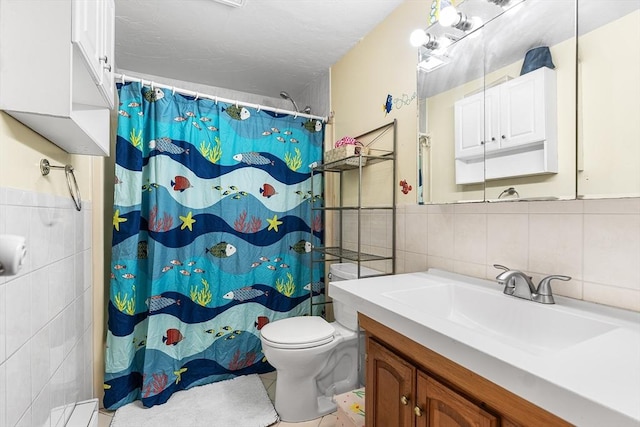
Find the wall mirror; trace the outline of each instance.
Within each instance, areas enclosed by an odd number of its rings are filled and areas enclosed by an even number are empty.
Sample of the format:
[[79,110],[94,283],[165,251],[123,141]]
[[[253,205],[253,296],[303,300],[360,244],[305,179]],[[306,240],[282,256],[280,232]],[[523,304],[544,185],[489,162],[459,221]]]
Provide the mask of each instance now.
[[612,0],[605,2],[593,0],[579,0],[578,17],[578,119],[577,194],[581,198],[640,197],[640,0]]
[[[418,148],[419,203],[445,203],[485,201],[591,198],[640,196],[640,79],[640,2],[633,0],[564,0],[556,1],[532,0],[503,2],[492,0],[466,0],[457,4],[454,28],[434,23],[424,31],[430,34],[419,49],[418,84],[419,141]],[[553,68],[550,73],[556,86],[543,92],[547,137],[543,142],[516,143],[509,147],[501,142],[517,141],[518,131],[526,131],[535,120],[530,97],[519,98],[517,90],[507,90],[518,86],[527,50],[541,46],[548,46]],[[555,147],[551,153],[535,148],[547,145],[548,137]],[[466,18],[475,28],[455,27]],[[469,172],[466,177],[456,169],[461,162]],[[501,154],[495,149],[500,146],[508,147]],[[548,155],[556,159],[548,165]]]

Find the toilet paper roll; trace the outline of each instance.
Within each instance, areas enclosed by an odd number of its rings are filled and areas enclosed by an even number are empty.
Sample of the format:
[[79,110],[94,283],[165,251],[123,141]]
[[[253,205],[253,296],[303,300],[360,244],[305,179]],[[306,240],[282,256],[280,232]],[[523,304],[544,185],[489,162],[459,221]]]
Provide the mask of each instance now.
[[17,235],[0,235],[0,275],[16,275],[24,263],[26,256],[26,241],[25,237]]

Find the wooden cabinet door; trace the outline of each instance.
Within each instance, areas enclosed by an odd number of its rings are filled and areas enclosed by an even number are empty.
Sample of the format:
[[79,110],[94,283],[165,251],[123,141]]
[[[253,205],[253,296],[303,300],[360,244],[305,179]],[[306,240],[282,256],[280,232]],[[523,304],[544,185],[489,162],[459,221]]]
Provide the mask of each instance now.
[[422,415],[417,417],[417,427],[495,427],[499,425],[497,417],[489,413],[457,393],[419,371],[417,378],[417,405],[422,411]]
[[413,427],[413,419],[414,398],[416,368],[372,339],[367,339],[367,360],[366,364],[367,374],[367,391],[365,395],[365,413],[367,427]]

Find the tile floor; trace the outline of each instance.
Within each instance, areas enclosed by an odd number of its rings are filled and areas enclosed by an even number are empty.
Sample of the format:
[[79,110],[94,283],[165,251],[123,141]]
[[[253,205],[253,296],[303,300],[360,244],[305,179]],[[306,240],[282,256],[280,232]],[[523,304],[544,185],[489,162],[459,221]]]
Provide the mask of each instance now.
[[[334,413],[318,419],[299,423],[280,422],[270,427],[335,427],[336,419],[336,414]],[[273,403],[275,397],[276,371],[270,373],[259,375],[271,400]],[[102,409],[99,414],[99,427],[109,427],[115,411],[109,411]]]

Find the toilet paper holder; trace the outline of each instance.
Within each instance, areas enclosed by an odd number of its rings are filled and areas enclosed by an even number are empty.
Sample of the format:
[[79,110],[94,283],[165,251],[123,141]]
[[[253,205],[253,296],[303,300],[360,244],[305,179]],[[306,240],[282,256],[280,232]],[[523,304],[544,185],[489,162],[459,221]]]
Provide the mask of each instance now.
[[0,235],[0,276],[5,275],[14,275],[18,273],[24,262],[27,254],[25,237],[17,235]]
[[65,171],[69,191],[76,207],[76,211],[81,211],[82,207],[82,202],[79,188],[75,177],[73,165],[58,166],[49,164],[51,163],[46,159],[42,159],[40,163],[40,170],[43,176],[48,175],[52,169],[64,169]]

